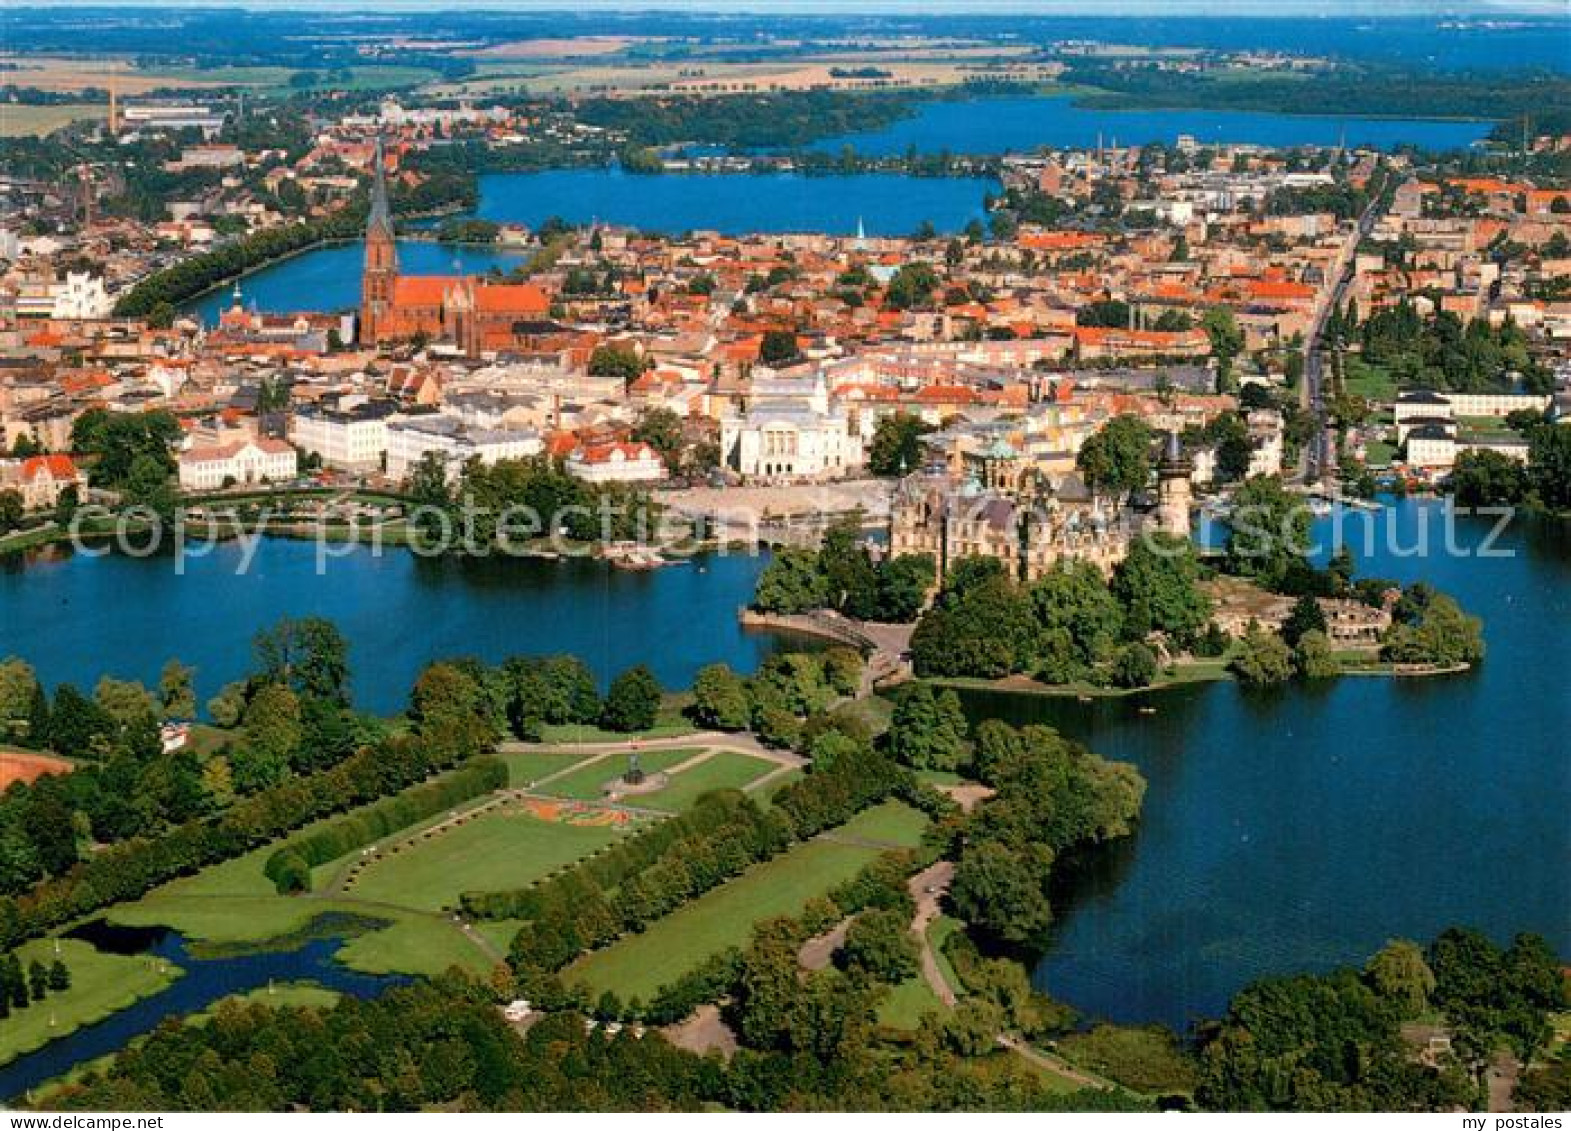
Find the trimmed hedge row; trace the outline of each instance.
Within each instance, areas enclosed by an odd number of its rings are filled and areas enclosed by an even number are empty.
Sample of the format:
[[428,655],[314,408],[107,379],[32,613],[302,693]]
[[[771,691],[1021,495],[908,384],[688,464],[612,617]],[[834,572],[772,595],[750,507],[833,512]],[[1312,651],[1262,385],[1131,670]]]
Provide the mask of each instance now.
[[311,890],[311,868],[339,858],[356,849],[415,824],[467,800],[501,789],[508,783],[508,768],[500,758],[486,755],[473,758],[461,768],[438,779],[418,785],[285,844],[268,858],[263,871],[281,894]]
[[[911,875],[934,862],[932,851],[915,852],[902,849],[886,852],[863,867],[856,875],[833,888],[824,900],[812,902],[796,919],[797,933],[803,941],[868,908],[908,908],[912,900],[906,883]],[[643,1022],[653,1025],[673,1024],[689,1017],[698,1006],[721,999],[732,992],[741,973],[743,950],[732,946],[710,957],[685,975],[662,987],[642,1013]]]
[[69,872],[42,883],[18,898],[0,898],[0,949],[9,949],[21,941],[119,902],[137,899],[160,884],[245,853],[317,819],[383,797],[455,764],[460,752],[414,735],[399,735],[362,749],[332,768],[316,774],[295,777],[233,805],[219,816],[194,819],[154,839],[139,838],[119,843],[75,865]]
[[695,837],[705,837],[720,828],[733,823],[738,813],[753,807],[750,800],[735,790],[723,790],[705,794],[685,813],[647,827],[598,854],[577,862],[568,872],[526,888],[487,892],[464,892],[460,903],[467,915],[481,919],[536,918],[547,904],[550,886],[576,874],[599,890],[612,890],[661,859],[676,843]]
[[[809,776],[779,791],[767,812],[736,791],[719,791],[702,797],[699,808],[729,806],[731,817],[706,834],[667,836],[659,853],[652,838],[621,864],[608,866],[603,858],[592,858],[513,898],[466,901],[467,910],[529,920],[514,937],[508,958],[524,988],[543,1001],[562,991],[555,976],[582,953],[608,944],[628,931],[635,931],[745,870],[832,826],[836,826],[902,787],[910,775],[882,753],[866,745],[848,744],[817,762]],[[633,871],[625,865],[642,861]]]

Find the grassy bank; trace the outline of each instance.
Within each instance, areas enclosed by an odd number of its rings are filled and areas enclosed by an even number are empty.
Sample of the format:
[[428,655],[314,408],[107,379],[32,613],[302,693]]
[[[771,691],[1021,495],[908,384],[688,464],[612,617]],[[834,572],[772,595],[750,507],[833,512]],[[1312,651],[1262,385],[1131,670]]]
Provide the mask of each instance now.
[[122,956],[102,952],[85,942],[73,939],[36,939],[22,945],[16,953],[24,966],[35,959],[48,967],[58,956],[72,974],[70,988],[49,994],[44,1000],[12,1012],[0,1027],[0,1065],[104,1018],[168,987],[183,973],[178,967],[151,956]]

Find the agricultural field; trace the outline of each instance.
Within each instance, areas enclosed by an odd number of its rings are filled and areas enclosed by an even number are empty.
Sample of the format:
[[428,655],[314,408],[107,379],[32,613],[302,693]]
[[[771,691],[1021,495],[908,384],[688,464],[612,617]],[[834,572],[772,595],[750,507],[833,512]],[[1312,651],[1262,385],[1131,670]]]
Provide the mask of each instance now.
[[107,118],[107,104],[78,103],[54,105],[20,105],[7,103],[0,106],[0,138],[45,136],[76,121]]
[[816,839],[797,846],[782,855],[758,865],[649,926],[643,933],[622,939],[611,946],[587,956],[568,968],[564,980],[586,984],[596,996],[610,988],[625,1000],[638,997],[647,1002],[658,991],[724,948],[746,945],[754,923],[772,916],[798,914],[812,897],[826,894],[881,854],[878,849]]

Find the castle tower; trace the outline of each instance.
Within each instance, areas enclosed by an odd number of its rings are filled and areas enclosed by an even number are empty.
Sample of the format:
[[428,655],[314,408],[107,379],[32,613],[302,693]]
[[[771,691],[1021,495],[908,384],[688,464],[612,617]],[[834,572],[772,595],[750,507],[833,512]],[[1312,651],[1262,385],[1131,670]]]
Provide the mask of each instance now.
[[1191,476],[1193,469],[1192,463],[1184,453],[1176,432],[1169,432],[1164,443],[1163,453],[1157,469],[1158,487],[1157,528],[1163,532],[1185,538],[1189,537],[1192,494]]
[[386,188],[384,158],[381,140],[378,136],[375,149],[373,186],[365,240],[365,259],[362,283],[362,305],[358,339],[362,345],[374,344],[385,326],[398,274],[397,249]]

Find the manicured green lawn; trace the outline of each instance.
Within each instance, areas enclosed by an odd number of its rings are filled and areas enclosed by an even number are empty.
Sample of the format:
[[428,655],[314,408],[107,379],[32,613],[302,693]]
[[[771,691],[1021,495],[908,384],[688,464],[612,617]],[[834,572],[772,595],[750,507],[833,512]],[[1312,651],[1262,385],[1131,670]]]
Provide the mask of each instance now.
[[[0,1026],[0,1063],[5,1063],[52,1040],[105,1017],[167,987],[182,974],[179,968],[162,960],[143,956],[122,956],[103,953],[81,940],[59,939],[59,956],[71,973],[71,988],[49,994],[45,1000],[13,1011]],[[36,939],[21,945],[16,952],[24,967],[34,959],[48,966],[56,959],[54,939]]]
[[671,777],[669,782],[662,790],[628,799],[630,803],[675,811],[685,810],[702,794],[716,789],[741,789],[771,771],[775,764],[753,756],[730,751],[719,751],[704,761]]
[[696,733],[698,728],[676,708],[668,707],[661,710],[654,726],[647,730],[632,734],[605,730],[593,725],[566,724],[543,726],[541,733],[541,744],[607,743],[622,742],[637,738],[666,738]]
[[484,974],[493,964],[484,951],[444,915],[358,901],[352,896],[334,899],[278,895],[261,870],[274,847],[268,846],[160,887],[139,900],[111,907],[105,915],[113,922],[135,925],[164,925],[181,932],[192,942],[230,945],[266,942],[304,929],[319,916],[337,913],[386,920],[390,926],[348,939],[338,957],[352,968],[373,973],[439,974],[455,963]]
[[1353,355],[1345,359],[1343,384],[1346,392],[1351,395],[1361,396],[1376,403],[1387,403],[1395,400],[1398,391],[1395,378],[1384,368],[1368,364]]
[[309,981],[279,983],[268,987],[259,987],[246,993],[231,995],[216,1002],[206,1010],[191,1017],[191,1021],[200,1023],[210,1018],[220,1005],[228,1003],[259,1004],[277,1008],[286,1007],[307,1007],[330,1008],[341,998],[340,993]]
[[835,830],[835,835],[908,848],[917,847],[930,820],[925,814],[901,801],[892,800],[866,810]]
[[810,898],[822,895],[849,878],[879,854],[876,850],[813,840],[756,867],[654,923],[641,934],[630,936],[569,966],[565,981],[586,983],[595,995],[611,988],[625,1000],[637,996],[647,1003],[658,991],[726,947],[746,945],[754,923],[772,916],[798,914]]
[[[606,783],[624,773],[629,765],[629,754],[619,751],[539,788],[539,792],[558,797],[587,800],[601,799]],[[647,773],[663,771],[694,757],[701,752],[701,748],[690,748],[637,751],[641,768]],[[637,798],[629,798],[630,803],[636,802]]]
[[512,752],[501,755],[509,770],[509,786],[513,788],[528,788],[535,782],[552,774],[557,773],[586,759],[589,755],[583,753],[547,751],[537,752],[531,751],[526,753]]
[[962,922],[947,915],[941,915],[928,925],[926,935],[941,976],[949,987],[958,996],[964,994],[964,987],[945,952],[944,944],[953,934],[962,929]]
[[351,898],[429,911],[457,907],[459,893],[523,887],[619,839],[625,833],[615,826],[577,825],[538,819],[517,806],[505,805],[370,864],[343,894]]
[[881,1024],[903,1030],[915,1030],[919,1027],[924,1016],[928,1013],[942,1014],[947,1012],[923,976],[919,973],[892,989],[889,995],[881,1005],[878,1012],[878,1019]]

